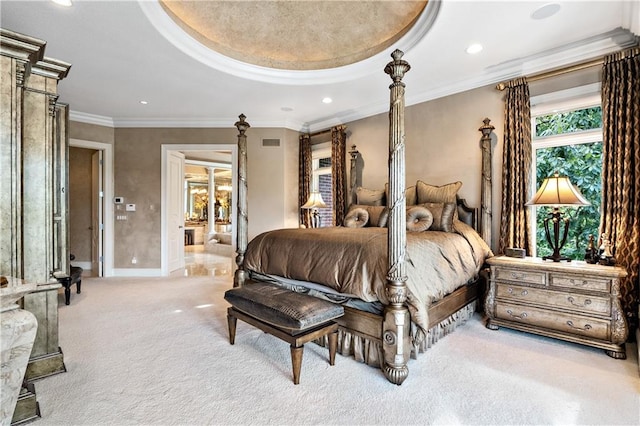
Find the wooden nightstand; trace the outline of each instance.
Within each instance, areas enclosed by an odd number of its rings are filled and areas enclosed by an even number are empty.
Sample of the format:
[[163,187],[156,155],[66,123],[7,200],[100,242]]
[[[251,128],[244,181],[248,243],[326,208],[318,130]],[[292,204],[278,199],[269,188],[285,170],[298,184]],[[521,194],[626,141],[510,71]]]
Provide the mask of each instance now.
[[560,262],[544,261],[539,258],[526,257],[522,259],[499,256],[488,259],[491,270],[490,286],[485,303],[485,312],[488,317],[487,327],[496,330],[501,326],[551,337],[604,349],[609,356],[620,359],[626,359],[625,344],[628,334],[628,326],[620,304],[620,278],[626,277],[626,271],[618,267],[592,265],[582,261]]

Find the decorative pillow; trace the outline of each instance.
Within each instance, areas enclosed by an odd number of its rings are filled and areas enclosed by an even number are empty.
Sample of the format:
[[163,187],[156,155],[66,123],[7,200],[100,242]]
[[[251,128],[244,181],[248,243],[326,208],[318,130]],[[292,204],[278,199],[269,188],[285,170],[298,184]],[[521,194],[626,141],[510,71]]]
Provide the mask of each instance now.
[[386,206],[380,206],[358,205],[352,205],[349,210],[349,213],[355,209],[360,209],[365,210],[368,214],[368,222],[363,226],[378,227],[386,227],[387,222],[388,218],[388,210]]
[[[416,187],[415,185],[405,189],[405,193],[406,205],[408,206],[412,206],[418,204],[417,199],[417,194]],[[385,183],[385,196],[387,200],[388,198],[388,183]]]
[[361,205],[377,206],[381,206],[385,205],[385,194],[384,190],[376,190],[368,189],[361,187],[356,187],[356,204]]
[[423,206],[412,206],[407,208],[406,215],[406,227],[407,231],[416,232],[420,232],[425,231],[429,229],[433,222],[433,216],[430,210]]
[[433,221],[429,230],[436,231],[453,232],[453,226],[454,214],[456,210],[456,203],[425,203],[420,205],[428,209],[432,213]]
[[343,225],[350,228],[358,228],[366,226],[369,219],[369,214],[365,208],[359,207],[352,207],[344,218]]
[[440,186],[436,186],[428,184],[422,181],[418,180],[416,185],[417,191],[417,204],[430,203],[456,203],[456,197],[458,190],[462,187],[462,182],[459,181]]

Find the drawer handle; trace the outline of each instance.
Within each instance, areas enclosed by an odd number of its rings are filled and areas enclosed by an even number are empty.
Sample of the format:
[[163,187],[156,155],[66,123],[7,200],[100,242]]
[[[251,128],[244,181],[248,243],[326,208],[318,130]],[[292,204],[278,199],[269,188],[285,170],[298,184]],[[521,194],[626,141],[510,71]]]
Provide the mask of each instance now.
[[577,303],[575,303],[575,299],[573,297],[569,296],[568,299],[569,302],[573,305],[577,307],[585,307],[591,304],[593,302],[589,299],[585,299],[584,303],[581,305]]
[[576,330],[583,331],[588,331],[592,329],[592,326],[588,324],[585,324],[585,326],[581,328],[582,327],[576,327],[570,319],[568,322],[567,320],[567,325],[572,328]]
[[523,273],[519,273],[511,272],[511,278],[516,279],[524,279],[526,276],[527,275]]
[[524,312],[520,315],[516,315],[510,310],[506,310],[507,314],[513,318],[515,318],[520,320],[524,320],[527,318],[528,314],[525,312]]
[[583,285],[587,285],[588,283],[588,281],[586,280],[582,280],[578,282],[577,283],[575,279],[571,279],[568,281],[572,284]]
[[[528,291],[526,290],[522,290],[521,292],[521,296],[525,296],[528,295]],[[513,294],[514,292],[514,290],[513,289],[509,287],[508,290],[508,292]]]

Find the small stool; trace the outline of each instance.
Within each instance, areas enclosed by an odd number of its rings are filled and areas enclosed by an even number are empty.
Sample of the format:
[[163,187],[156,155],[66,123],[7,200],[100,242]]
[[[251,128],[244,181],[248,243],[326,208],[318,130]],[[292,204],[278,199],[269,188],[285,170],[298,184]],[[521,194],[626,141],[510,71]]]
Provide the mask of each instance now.
[[274,284],[248,281],[241,287],[235,288],[227,291],[224,297],[232,306],[228,308],[228,323],[230,344],[235,344],[236,323],[239,319],[290,344],[294,384],[299,384],[304,344],[308,342],[328,335],[329,345],[329,364],[334,366],[337,347],[337,335],[338,325],[334,320],[340,317],[345,313],[343,307],[321,299],[292,291]]

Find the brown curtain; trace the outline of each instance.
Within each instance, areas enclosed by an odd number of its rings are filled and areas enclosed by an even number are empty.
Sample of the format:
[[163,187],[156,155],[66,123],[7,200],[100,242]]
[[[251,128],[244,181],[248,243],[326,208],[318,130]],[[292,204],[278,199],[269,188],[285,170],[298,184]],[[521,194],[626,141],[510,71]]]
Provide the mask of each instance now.
[[499,245],[499,252],[504,253],[507,247],[516,247],[525,249],[528,255],[531,255],[531,238],[529,228],[530,218],[529,210],[525,205],[530,193],[531,154],[531,122],[529,89],[526,79],[522,78],[510,82],[506,90],[505,105],[502,194],[502,206]]
[[312,176],[312,157],[310,135],[308,134],[304,134],[299,137],[299,200],[300,224],[310,228],[311,226],[311,213],[310,209],[301,209],[301,206],[305,204],[310,196]]
[[601,232],[607,234],[614,247],[615,262],[627,270],[628,276],[622,280],[621,293],[623,308],[632,327],[637,325],[637,287],[640,252],[640,47],[608,56],[604,60],[602,81],[603,147]]
[[345,190],[346,180],[345,178],[346,174],[346,126],[336,126],[331,129],[332,140],[331,143],[332,163],[333,211],[333,222],[334,226],[342,225],[346,207],[346,188]]

